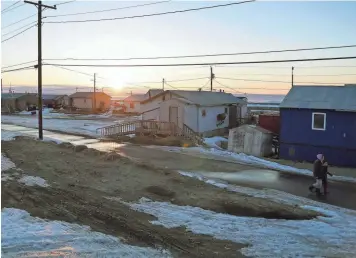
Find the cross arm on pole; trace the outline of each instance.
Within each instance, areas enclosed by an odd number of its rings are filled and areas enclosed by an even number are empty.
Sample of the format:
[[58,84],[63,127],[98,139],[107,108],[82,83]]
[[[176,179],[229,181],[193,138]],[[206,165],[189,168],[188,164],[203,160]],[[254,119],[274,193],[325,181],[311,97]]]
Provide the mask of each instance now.
[[33,5],[47,8],[52,9],[57,9],[56,6],[57,5],[52,6],[46,5],[39,3],[25,0],[24,3],[32,4]]

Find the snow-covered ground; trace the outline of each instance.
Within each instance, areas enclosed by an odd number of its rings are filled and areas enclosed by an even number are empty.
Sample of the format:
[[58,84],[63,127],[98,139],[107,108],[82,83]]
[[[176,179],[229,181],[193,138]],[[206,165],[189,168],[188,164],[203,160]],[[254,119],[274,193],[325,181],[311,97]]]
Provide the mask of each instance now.
[[270,199],[279,202],[291,205],[297,205],[305,209],[317,211],[324,215],[312,220],[290,220],[243,217],[213,212],[196,207],[186,206],[179,206],[166,202],[155,202],[143,197],[138,203],[128,204],[133,209],[150,214],[156,217],[151,223],[169,228],[182,226],[197,234],[207,234],[217,239],[228,240],[249,245],[242,249],[242,254],[253,257],[353,257],[356,252],[356,212],[354,211],[321,203],[275,190],[260,190],[237,186],[204,178],[195,174],[181,171],[181,175],[195,177],[208,183],[228,190],[262,198]]
[[[43,125],[44,129],[61,131],[67,133],[73,133],[86,135],[94,137],[98,137],[99,136],[96,131],[99,128],[116,124],[117,123],[112,121],[90,120],[86,120],[64,119],[58,119],[52,118],[54,119],[43,119]],[[38,121],[37,116],[8,116],[2,115],[1,118],[2,123],[5,123],[19,125],[27,127],[36,128],[38,127]]]
[[124,243],[118,238],[91,231],[89,227],[58,221],[50,221],[30,216],[28,212],[22,210],[10,208],[3,208],[1,214],[1,228],[2,236],[1,241],[2,257],[114,257],[172,257],[168,251],[144,247],[132,246]]
[[222,142],[226,142],[229,140],[223,137],[217,136],[214,137],[204,138],[204,143],[208,146],[212,148],[222,149],[221,148],[221,144]]

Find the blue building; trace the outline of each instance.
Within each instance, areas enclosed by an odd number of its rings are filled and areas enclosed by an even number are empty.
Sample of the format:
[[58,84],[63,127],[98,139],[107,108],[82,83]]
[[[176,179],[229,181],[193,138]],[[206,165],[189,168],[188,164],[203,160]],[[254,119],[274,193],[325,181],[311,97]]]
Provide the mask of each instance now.
[[320,153],[324,154],[329,164],[336,166],[356,167],[356,85],[347,85],[343,86],[293,86],[280,105],[280,117],[281,121],[280,136],[280,158],[285,159],[299,161],[307,161],[311,162],[316,159],[316,155]]

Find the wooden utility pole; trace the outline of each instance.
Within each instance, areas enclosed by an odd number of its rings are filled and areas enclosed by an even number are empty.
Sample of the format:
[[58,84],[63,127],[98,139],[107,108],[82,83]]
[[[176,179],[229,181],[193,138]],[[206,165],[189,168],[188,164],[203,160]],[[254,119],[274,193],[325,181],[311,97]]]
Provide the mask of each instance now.
[[165,81],[164,77],[162,80],[162,88],[164,92]]
[[213,91],[213,81],[215,77],[214,73],[213,75],[213,69],[211,65],[210,70],[210,90]]
[[94,86],[93,91],[93,112],[95,112],[96,108],[96,73],[94,73],[94,84],[93,88]]
[[37,7],[38,11],[38,25],[37,23],[38,29],[38,62],[37,66],[38,72],[38,111],[39,111],[38,115],[38,119],[39,139],[42,140],[43,138],[43,130],[42,103],[42,12],[43,8],[56,9],[56,6],[50,6],[42,4],[42,1],[38,1],[38,3],[29,1],[23,1],[26,3],[31,4]]
[[292,77],[291,82],[292,86],[291,84],[292,88],[294,85],[294,67],[292,67]]

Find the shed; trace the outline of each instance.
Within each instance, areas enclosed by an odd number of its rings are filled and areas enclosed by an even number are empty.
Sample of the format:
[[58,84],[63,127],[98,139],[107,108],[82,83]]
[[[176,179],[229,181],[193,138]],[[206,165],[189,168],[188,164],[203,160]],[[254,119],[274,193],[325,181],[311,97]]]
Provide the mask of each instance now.
[[111,104],[111,96],[103,92],[97,92],[96,91],[95,96],[93,92],[77,92],[69,96],[70,100],[70,104],[71,106],[79,109],[88,110],[92,110],[94,107],[94,101],[95,103],[95,109],[98,110],[102,111],[107,110],[110,108]]
[[152,119],[169,122],[174,122],[178,127],[183,128],[184,126],[188,127],[195,132],[205,136],[210,136],[227,133],[227,128],[237,127],[239,118],[241,118],[242,107],[246,106],[247,102],[243,99],[238,98],[229,93],[220,92],[200,91],[167,90],[149,99],[144,100],[141,104],[143,119]]
[[26,110],[30,106],[37,106],[38,102],[37,94],[31,93],[2,93],[1,96],[1,106],[2,112],[8,112],[10,113],[16,111],[22,111]]
[[341,166],[356,167],[356,85],[347,85],[345,86],[293,86],[280,105],[281,126],[280,131],[280,157],[284,159],[314,162],[318,153],[323,153],[330,165]]
[[246,124],[239,127],[235,128],[229,130],[228,146],[228,150],[233,152],[240,153],[244,153],[255,156],[262,157],[270,156],[272,153],[272,145],[273,133],[261,127],[253,125],[248,125]]

